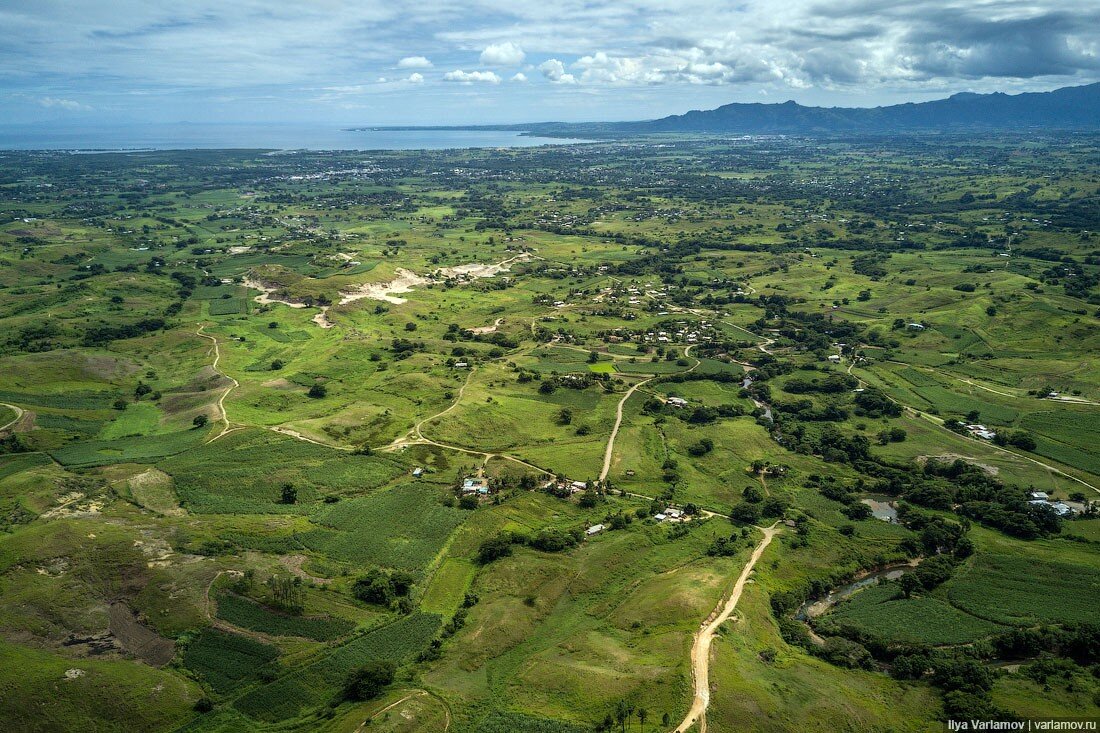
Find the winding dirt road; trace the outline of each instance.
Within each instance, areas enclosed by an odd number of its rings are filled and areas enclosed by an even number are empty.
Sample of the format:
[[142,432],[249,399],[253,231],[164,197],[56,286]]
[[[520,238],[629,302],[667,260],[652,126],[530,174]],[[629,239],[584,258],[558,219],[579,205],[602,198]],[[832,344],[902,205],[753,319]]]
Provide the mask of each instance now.
[[615,441],[621,425],[623,417],[623,411],[625,404],[634,392],[644,385],[651,381],[656,377],[650,377],[632,386],[625,394],[616,407],[616,419],[607,444],[605,451],[602,468],[598,478],[598,482],[603,482],[606,478],[610,470],[612,459]]
[[719,628],[733,613],[741,596],[748,577],[774,536],[780,531],[777,523],[767,528],[761,528],[764,536],[753,552],[738,578],[728,599],[707,618],[696,635],[691,652],[692,673],[695,690],[693,701],[688,713],[678,727],[674,729],[675,733],[683,733],[698,721],[699,725],[699,733],[706,733],[706,711],[709,705],[710,693],[709,667],[711,644]]
[[0,427],[0,432],[12,427],[17,424],[22,417],[25,411],[18,406],[7,403],[0,403],[0,406],[8,407],[16,413],[15,418],[4,425]]
[[[624,406],[634,392],[646,384],[656,379],[656,375],[641,381],[632,386],[625,394],[616,407],[616,419],[606,446],[602,468],[598,478],[599,483],[605,481],[610,470],[615,441],[622,423]],[[696,344],[691,344],[684,349],[684,356],[690,358],[690,351]],[[684,373],[693,371],[701,363],[697,358],[695,364],[690,367]]]
[[218,369],[221,356],[219,342],[215,337],[202,332],[206,325],[201,325],[195,333],[199,336],[212,341],[214,357],[211,367],[216,373],[231,382],[217,401],[217,406],[220,413],[220,421],[224,424],[221,432],[206,442],[208,443],[217,440],[229,432],[231,428],[224,402],[231,391],[240,386],[238,381]]

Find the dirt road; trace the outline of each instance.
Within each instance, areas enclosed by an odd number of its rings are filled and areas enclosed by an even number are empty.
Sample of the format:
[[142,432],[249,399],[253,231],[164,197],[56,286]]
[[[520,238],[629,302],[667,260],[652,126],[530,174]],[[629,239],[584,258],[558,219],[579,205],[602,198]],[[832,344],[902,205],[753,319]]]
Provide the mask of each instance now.
[[711,643],[720,626],[732,615],[740,598],[749,575],[778,530],[778,523],[762,530],[764,534],[738,578],[728,599],[706,619],[695,637],[691,652],[692,673],[695,690],[693,701],[685,718],[675,730],[675,733],[683,733],[698,721],[699,725],[699,733],[706,733],[706,711],[709,704],[710,692],[709,667]]
[[617,405],[615,422],[606,446],[602,468],[597,481],[603,482],[606,478],[610,470],[615,442],[618,433],[622,422],[624,406],[634,392],[644,385],[653,380],[654,376],[632,385]]
[[24,410],[18,406],[7,403],[0,403],[0,406],[8,407],[15,412],[15,418],[4,425],[0,427],[0,431],[6,430],[17,424],[24,414]]
[[220,421],[224,424],[221,432],[206,442],[212,442],[222,437],[231,430],[230,423],[224,403],[226,398],[231,391],[239,386],[239,382],[235,379],[225,374],[218,369],[221,356],[219,342],[215,337],[202,333],[204,326],[200,326],[196,333],[199,336],[212,341],[214,357],[212,364],[212,369],[221,376],[232,383],[227,387],[219,398],[216,404],[220,414]]
[[[615,441],[622,422],[624,406],[634,392],[646,384],[654,380],[657,376],[652,376],[635,384],[629,389],[617,405],[615,422],[606,447],[601,472],[598,478],[599,483],[605,481],[610,470]],[[685,347],[684,356],[690,358],[690,352],[695,344]],[[697,368],[701,362],[696,358],[696,363],[684,372],[690,372]]]

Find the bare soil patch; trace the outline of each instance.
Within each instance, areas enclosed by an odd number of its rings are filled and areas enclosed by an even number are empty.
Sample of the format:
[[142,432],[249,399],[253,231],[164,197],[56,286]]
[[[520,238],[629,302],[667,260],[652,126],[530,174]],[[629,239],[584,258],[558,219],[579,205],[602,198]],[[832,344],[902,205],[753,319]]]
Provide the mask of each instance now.
[[175,645],[173,641],[161,636],[141,622],[133,611],[125,603],[117,602],[111,605],[109,611],[109,631],[122,649],[154,667],[163,667],[171,661],[175,652]]

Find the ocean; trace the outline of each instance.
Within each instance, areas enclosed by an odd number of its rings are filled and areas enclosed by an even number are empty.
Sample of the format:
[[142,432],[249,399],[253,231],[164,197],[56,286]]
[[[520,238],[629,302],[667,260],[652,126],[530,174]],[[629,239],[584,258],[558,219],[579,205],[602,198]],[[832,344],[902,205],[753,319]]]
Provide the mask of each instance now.
[[520,147],[588,142],[584,140],[525,136],[515,131],[431,130],[386,131],[382,130],[353,131],[346,127],[315,125],[179,123],[76,127],[43,125],[0,125],[0,150],[50,150],[101,151],[197,149],[354,150],[397,150]]

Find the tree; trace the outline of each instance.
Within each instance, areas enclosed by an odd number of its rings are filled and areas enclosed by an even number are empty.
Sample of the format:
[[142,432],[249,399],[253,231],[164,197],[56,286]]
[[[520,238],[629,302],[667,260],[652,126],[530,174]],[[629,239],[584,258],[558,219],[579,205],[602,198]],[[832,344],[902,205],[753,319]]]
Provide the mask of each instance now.
[[640,723],[640,728],[644,728],[648,715],[648,711],[643,707],[641,707],[636,710],[636,714],[639,719]]
[[1016,431],[1008,438],[1008,442],[1012,445],[1026,451],[1034,451],[1037,446],[1035,439],[1031,434],[1023,431]]
[[361,701],[372,699],[377,696],[393,681],[397,667],[392,661],[384,660],[373,660],[353,670],[347,677],[344,688],[345,697],[350,700]]
[[297,490],[291,483],[284,483],[281,489],[280,503],[289,505],[291,504],[295,504],[297,500]]
[[591,351],[588,356],[587,362],[590,364],[594,364],[598,362],[599,356],[596,351]]
[[274,359],[269,366],[272,371],[277,371],[282,369],[285,365],[283,361],[279,359]]
[[352,593],[358,599],[365,602],[383,606],[388,606],[395,598],[394,585],[390,577],[378,568],[374,568],[364,576],[356,580],[352,587]]
[[487,564],[497,559],[511,555],[513,550],[512,546],[514,538],[510,533],[506,532],[497,535],[482,542],[478,549],[477,560],[482,565]]
[[193,419],[193,423],[194,427],[199,428],[205,427],[208,424],[209,420],[208,416],[205,414],[199,414]]
[[626,721],[634,711],[633,705],[621,699],[616,703],[616,709],[614,714],[616,722],[618,722],[623,733],[625,733],[625,725]]
[[317,399],[324,398],[327,394],[327,388],[322,384],[313,384],[307,393],[309,397]]
[[702,456],[708,454],[713,450],[714,444],[712,439],[705,437],[694,444],[688,447],[688,452],[694,456]]
[[754,524],[760,520],[760,510],[758,505],[746,502],[742,502],[734,506],[731,511],[730,516],[731,520],[736,523],[746,524]]
[[922,584],[919,578],[913,573],[906,573],[898,581],[905,598],[910,598],[912,594],[922,588]]
[[559,412],[558,417],[558,423],[561,425],[571,425],[573,418],[573,413],[571,409],[567,407],[563,407]]
[[407,322],[404,327],[407,332],[412,332],[417,330],[417,324],[411,322]]

